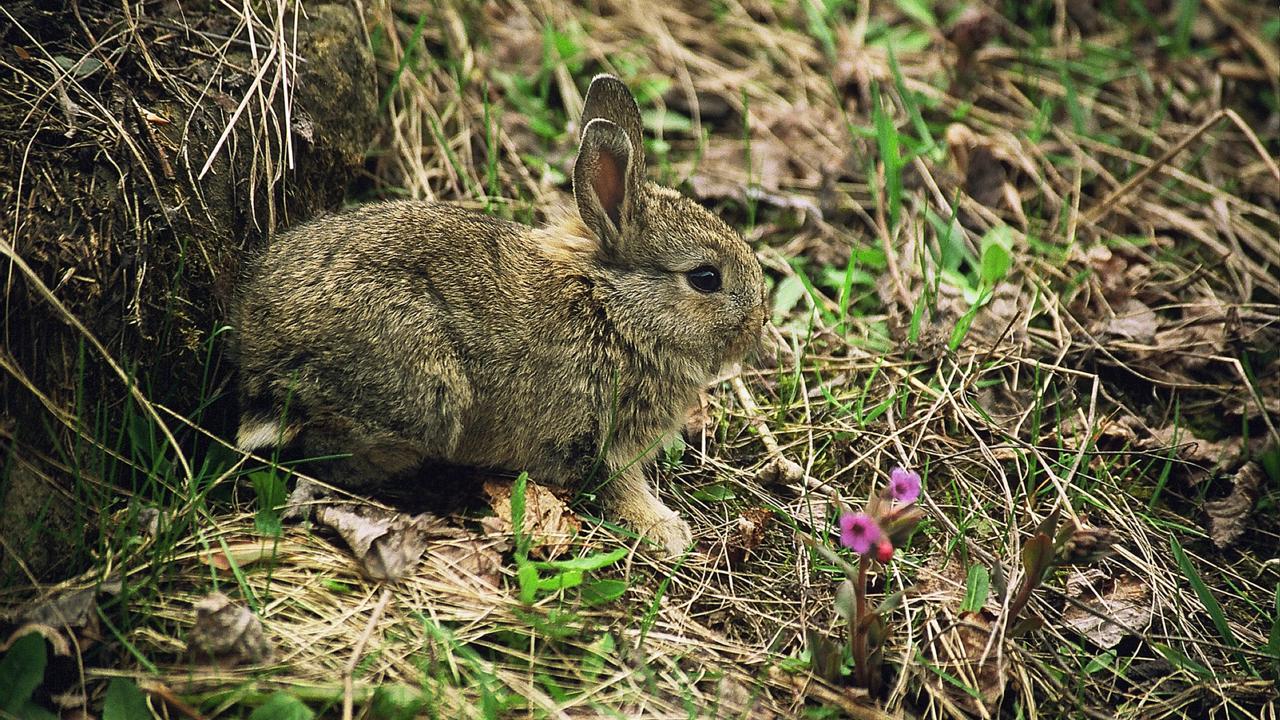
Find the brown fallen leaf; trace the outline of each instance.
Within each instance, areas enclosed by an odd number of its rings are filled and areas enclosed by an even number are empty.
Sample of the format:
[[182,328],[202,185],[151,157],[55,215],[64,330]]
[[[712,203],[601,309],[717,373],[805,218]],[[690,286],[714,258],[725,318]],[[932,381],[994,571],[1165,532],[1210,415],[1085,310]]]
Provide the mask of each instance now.
[[1242,466],[1233,477],[1233,489],[1230,495],[1222,499],[1205,502],[1205,509],[1210,521],[1210,534],[1215,544],[1220,548],[1225,548],[1235,543],[1244,531],[1251,516],[1263,478],[1263,471],[1259,463],[1251,461]]
[[773,511],[764,507],[752,507],[743,511],[738,518],[735,527],[726,542],[726,555],[731,567],[737,567],[743,564],[753,551],[762,543],[773,520]]
[[51,597],[40,600],[24,609],[18,616],[19,622],[75,629],[91,628],[96,629],[98,621],[96,600],[100,592],[113,596],[120,593],[122,586],[121,580],[117,578],[94,586],[64,591]]
[[1155,340],[1160,324],[1160,318],[1146,304],[1135,298],[1128,298],[1113,308],[1113,316],[1103,321],[1100,330],[1105,335],[1142,344],[1152,344]]
[[928,682],[931,691],[942,696],[969,716],[989,718],[998,706],[1005,690],[1008,675],[1002,650],[996,643],[987,648],[996,623],[996,615],[988,610],[982,609],[975,612],[962,612],[953,618],[947,610],[937,621],[944,629],[931,638],[927,645],[937,667],[975,691],[976,695],[966,692],[935,675]]
[[259,664],[269,660],[273,652],[272,644],[265,637],[260,619],[245,606],[234,602],[224,594],[215,592],[198,601],[195,605],[196,618],[187,638],[189,648],[214,660],[217,664],[227,667],[243,664]]
[[1131,297],[1145,286],[1151,275],[1151,267],[1134,255],[1134,250],[1130,248],[1118,248],[1114,249],[1101,245],[1095,245],[1084,254],[1082,260],[1091,270],[1104,298],[1112,304],[1119,304]]
[[458,537],[434,542],[425,561],[425,573],[455,583],[460,580],[472,585],[497,589],[502,573],[502,561],[500,553],[509,545],[504,541],[471,536],[459,529]]
[[1141,633],[1151,623],[1153,608],[1149,588],[1142,581],[1127,575],[1110,577],[1100,568],[1089,568],[1074,572],[1066,579],[1066,595],[1077,602],[1068,605],[1061,618],[1062,624],[1078,633],[1100,648],[1111,649],[1133,631]]
[[686,438],[693,439],[699,438],[714,428],[714,421],[710,411],[709,397],[705,390],[699,392],[698,402],[687,411],[683,431]]
[[[525,507],[522,530],[532,538],[530,549],[531,555],[544,560],[554,559],[570,550],[573,539],[581,528],[581,522],[560,497],[545,487],[533,482],[527,482],[525,492]],[[488,480],[482,486],[498,521],[493,529],[508,533],[512,532],[511,519],[511,496],[513,482],[505,480]]]
[[222,572],[231,572],[233,567],[245,567],[250,566],[264,559],[277,559],[289,554],[304,549],[301,545],[269,538],[264,538],[250,541],[228,544],[225,549],[220,547],[209,552],[204,558],[207,563]]
[[425,513],[413,516],[368,505],[348,505],[326,504],[316,509],[315,516],[317,521],[335,530],[353,551],[364,573],[373,580],[399,580],[412,571],[432,538],[450,535],[452,529],[441,518]]
[[967,194],[984,206],[997,209],[1003,204],[1018,217],[1025,227],[1026,220],[1020,197],[1015,186],[1015,171],[1020,165],[1013,151],[993,138],[978,134],[963,124],[953,123],[946,128],[945,137],[953,161],[958,171],[964,178],[964,187]]
[[1155,343],[1161,350],[1150,357],[1152,362],[1166,369],[1199,370],[1214,362],[1211,356],[1224,354],[1229,340],[1239,335],[1239,318],[1236,308],[1225,303],[1215,297],[1209,296],[1182,308],[1182,320],[1169,323],[1156,334]]
[[959,64],[963,66],[974,53],[983,47],[995,37],[999,29],[997,18],[992,12],[980,6],[971,6],[967,7],[945,33],[946,38],[956,46]]

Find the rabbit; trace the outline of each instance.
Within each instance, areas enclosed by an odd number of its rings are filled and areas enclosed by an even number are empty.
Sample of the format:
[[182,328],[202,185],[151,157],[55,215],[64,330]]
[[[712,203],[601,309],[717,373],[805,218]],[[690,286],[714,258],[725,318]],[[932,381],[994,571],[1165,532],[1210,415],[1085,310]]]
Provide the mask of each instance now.
[[524,471],[537,481],[580,488],[593,477],[602,481],[597,496],[607,517],[616,517],[673,556],[687,550],[693,538],[689,525],[659,500],[645,475],[664,434],[675,432],[700,391],[720,372],[760,345],[766,314],[766,293],[761,266],[745,240],[715,215],[672,189],[646,181],[639,106],[625,84],[614,76],[595,76],[586,95],[572,183],[577,212],[539,230],[441,202],[389,200],[314,220],[277,236],[249,266],[231,310],[241,382],[238,447],[251,452],[289,445],[308,457],[339,455],[315,472],[326,481],[355,490],[408,479],[426,461]]

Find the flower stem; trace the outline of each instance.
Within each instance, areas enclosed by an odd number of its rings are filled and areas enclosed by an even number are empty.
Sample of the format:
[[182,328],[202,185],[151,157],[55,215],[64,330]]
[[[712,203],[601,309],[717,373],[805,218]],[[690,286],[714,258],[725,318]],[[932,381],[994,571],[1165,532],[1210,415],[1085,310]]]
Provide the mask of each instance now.
[[861,555],[859,559],[858,572],[858,578],[854,585],[855,602],[854,635],[853,639],[854,673],[855,684],[859,687],[870,689],[870,675],[868,663],[867,628],[868,630],[866,593],[867,573],[870,562],[866,555]]

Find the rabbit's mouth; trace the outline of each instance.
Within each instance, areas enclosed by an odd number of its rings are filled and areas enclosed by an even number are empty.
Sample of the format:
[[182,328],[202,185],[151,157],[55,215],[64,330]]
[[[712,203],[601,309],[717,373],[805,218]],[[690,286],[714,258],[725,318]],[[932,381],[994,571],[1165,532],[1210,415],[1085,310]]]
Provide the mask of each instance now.
[[761,317],[758,321],[754,318],[749,319],[737,337],[727,344],[719,365],[724,367],[737,362],[750,355],[760,352],[765,347],[767,319],[761,312]]

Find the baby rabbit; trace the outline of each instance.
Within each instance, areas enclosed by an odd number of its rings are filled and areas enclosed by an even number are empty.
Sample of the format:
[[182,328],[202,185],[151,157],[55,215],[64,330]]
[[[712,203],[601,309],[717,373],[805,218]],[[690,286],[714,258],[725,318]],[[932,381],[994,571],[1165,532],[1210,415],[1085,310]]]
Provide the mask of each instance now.
[[277,237],[251,265],[232,309],[242,386],[238,446],[249,451],[289,444],[308,457],[342,455],[315,470],[325,481],[355,489],[408,478],[425,460],[528,471],[535,480],[578,487],[597,476],[605,509],[675,555],[690,546],[690,527],[656,497],[644,474],[664,434],[677,430],[701,387],[759,343],[766,310],[762,269],[745,241],[714,215],[675,191],[646,181],[640,113],[630,90],[614,76],[595,76],[587,93],[573,181],[578,216],[539,230],[446,204],[415,201],[383,202],[310,222]]

